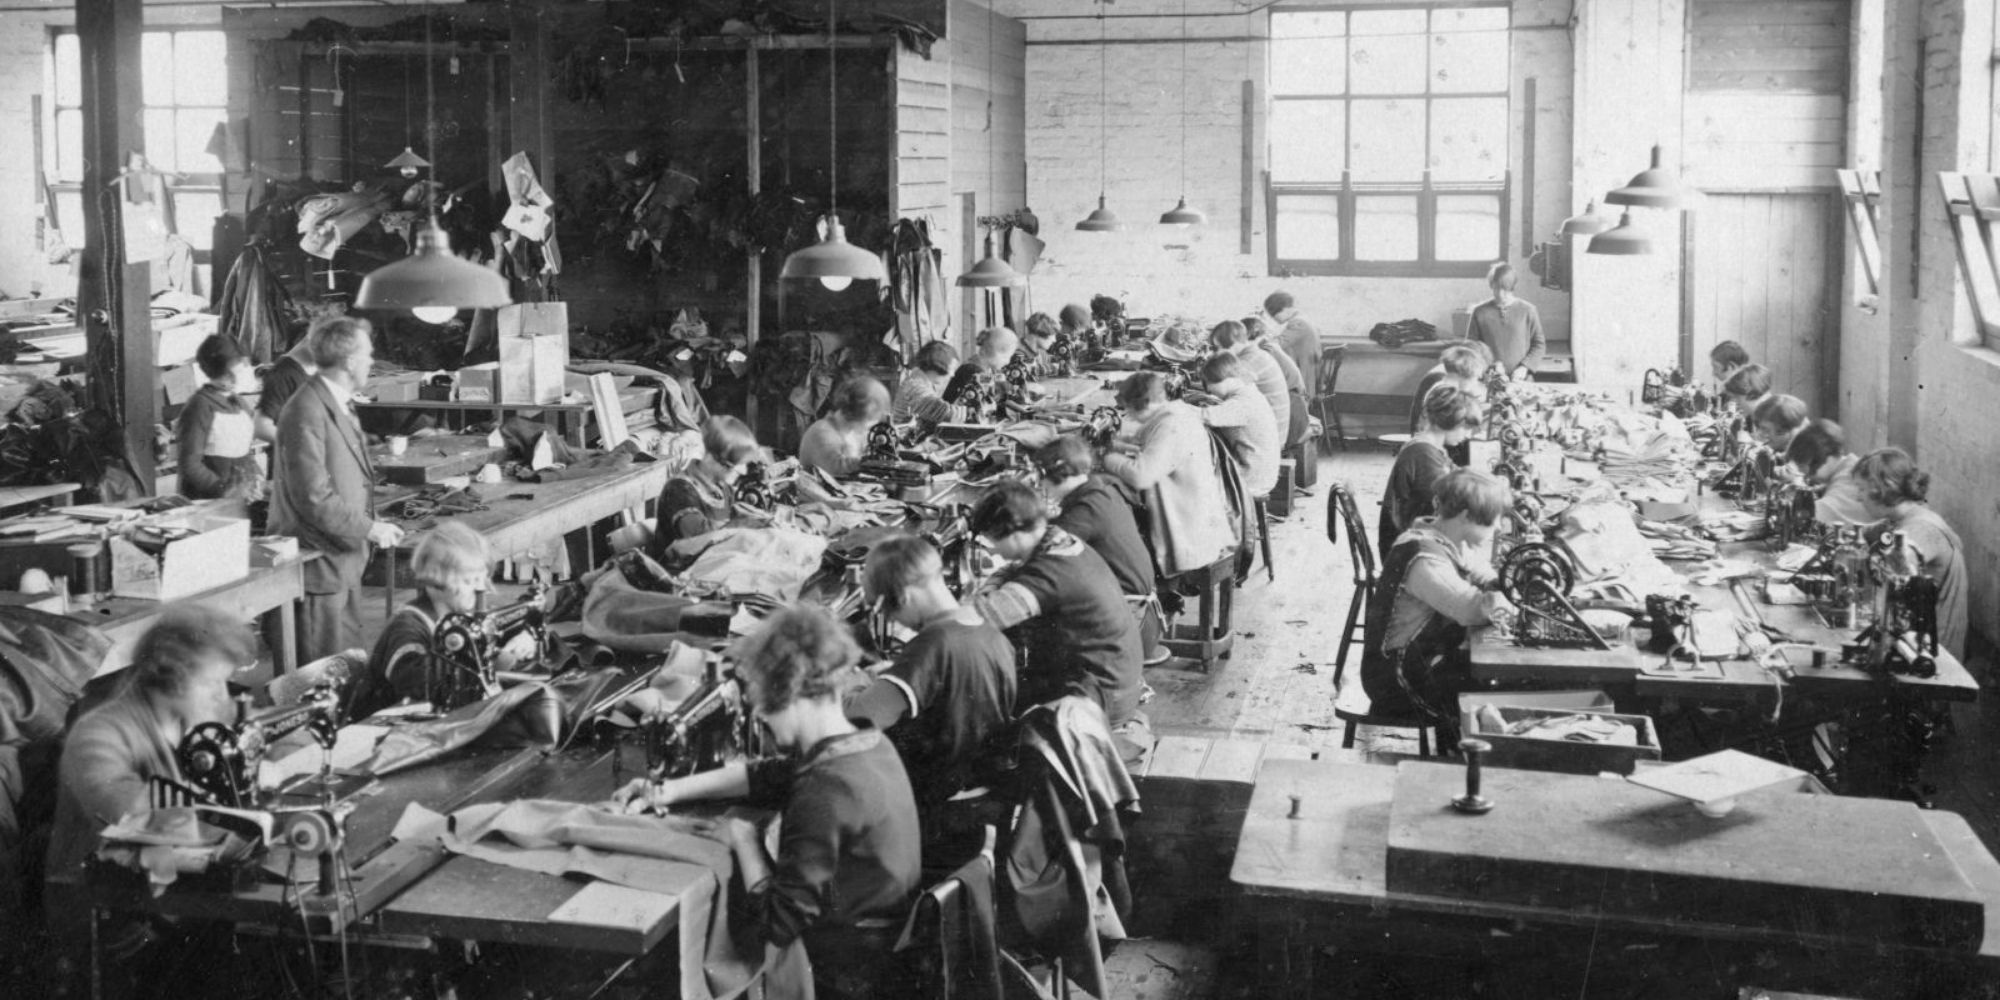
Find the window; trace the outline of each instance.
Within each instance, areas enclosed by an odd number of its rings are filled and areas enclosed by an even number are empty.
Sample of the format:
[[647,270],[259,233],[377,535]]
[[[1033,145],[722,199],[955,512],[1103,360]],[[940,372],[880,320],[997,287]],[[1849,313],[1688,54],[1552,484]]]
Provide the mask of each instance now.
[[[157,169],[177,175],[172,184],[172,210],[180,233],[198,252],[210,249],[212,220],[222,212],[222,162],[208,150],[217,127],[227,120],[226,38],[223,32],[207,30],[145,32],[141,40],[141,69],[144,98],[145,156]],[[45,92],[51,96],[44,168],[48,186],[56,200],[58,223],[75,246],[88,240],[82,220],[81,187],[83,169],[82,73],[78,37],[67,29],[53,36]]]
[[1880,172],[1875,170],[1843,169],[1836,171],[1842,191],[1866,286],[1865,290],[1857,288],[1859,303],[1871,310],[1879,289],[1881,270],[1881,254],[1878,233],[1878,210],[1881,197]]
[[1505,251],[1508,200],[1509,72],[1508,8],[1504,2],[1446,6],[1327,8],[1276,11],[1271,14],[1269,240],[1273,273],[1426,276],[1478,276]]
[[1995,226],[2000,220],[2000,176],[1973,174],[1939,173],[1939,179],[1956,246],[1961,275],[1982,341],[1988,349],[2000,350],[2000,270],[1996,270]]

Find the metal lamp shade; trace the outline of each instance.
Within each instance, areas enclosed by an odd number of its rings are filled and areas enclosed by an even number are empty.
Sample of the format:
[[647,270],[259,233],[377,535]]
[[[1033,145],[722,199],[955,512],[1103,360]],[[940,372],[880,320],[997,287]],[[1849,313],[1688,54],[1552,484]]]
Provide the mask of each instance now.
[[1610,230],[1593,236],[1590,241],[1586,253],[1602,255],[1648,255],[1654,252],[1653,241],[1633,224],[1629,210],[1624,213],[1618,226]]
[[956,286],[974,288],[1020,287],[1027,284],[1027,278],[990,253],[969,270],[956,278]]
[[1568,235],[1593,236],[1613,228],[1614,222],[1596,213],[1596,204],[1594,200],[1589,202],[1583,213],[1565,220],[1561,227],[1561,234]]
[[837,217],[829,216],[826,235],[816,244],[791,253],[786,259],[781,273],[783,278],[814,279],[844,278],[852,280],[883,281],[887,279],[886,269],[879,256],[846,242],[843,228]]
[[415,248],[408,257],[376,269],[364,278],[354,304],[360,309],[475,308],[498,308],[512,303],[508,283],[498,272],[452,254],[447,234],[434,221],[417,232]]
[[1187,207],[1184,195],[1179,201],[1176,207],[1161,215],[1159,221],[1162,225],[1181,226],[1203,225],[1206,221],[1205,214],[1197,210]]
[[1675,175],[1662,166],[1661,148],[1655,144],[1651,151],[1651,166],[1633,177],[1627,186],[1615,189],[1607,194],[1606,203],[1615,205],[1655,208],[1676,208],[1680,203],[1680,193]]
[[1107,208],[1105,198],[1101,193],[1098,208],[1087,217],[1076,224],[1075,229],[1084,232],[1111,232],[1123,229],[1122,224],[1115,214]]
[[387,169],[415,171],[430,167],[430,163],[414,152],[411,147],[406,146],[404,150],[393,159],[384,165]]

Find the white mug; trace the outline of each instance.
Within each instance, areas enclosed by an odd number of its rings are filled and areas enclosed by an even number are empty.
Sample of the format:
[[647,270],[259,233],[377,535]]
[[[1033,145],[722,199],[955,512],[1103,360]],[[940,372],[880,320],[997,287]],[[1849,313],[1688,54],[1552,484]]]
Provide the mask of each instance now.
[[393,435],[386,438],[391,456],[403,456],[407,451],[409,440],[408,436],[398,435]]

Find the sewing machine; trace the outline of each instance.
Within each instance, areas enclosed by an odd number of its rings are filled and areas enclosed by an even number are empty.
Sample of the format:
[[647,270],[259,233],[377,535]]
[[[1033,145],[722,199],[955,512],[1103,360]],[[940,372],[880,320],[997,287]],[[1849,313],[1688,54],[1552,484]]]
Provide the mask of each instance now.
[[1811,600],[1815,610],[1829,627],[1842,629],[1861,628],[1867,625],[1876,605],[1875,575],[1869,566],[1869,551],[1859,526],[1843,525],[1823,533],[1816,553],[1793,574],[1792,583]]
[[[229,723],[205,722],[188,731],[175,749],[175,761],[184,781],[155,778],[155,798],[163,804],[209,804],[242,809],[263,808],[271,797],[262,793],[257,785],[258,767],[274,742],[304,727],[325,752],[333,749],[340,722],[338,684],[330,680],[314,687],[298,704],[251,716],[249,695],[237,696],[235,721]],[[330,762],[322,768],[322,779],[330,779]]]
[[757,755],[761,750],[761,733],[753,712],[746,706],[741,685],[724,667],[720,657],[710,656],[705,664],[704,682],[672,711],[646,724],[647,777],[655,781],[680,777],[716,768],[736,757]]
[[1769,494],[1776,475],[1776,458],[1769,448],[1762,445],[1753,445],[1738,452],[1728,470],[1714,483],[1713,488],[1717,494],[1734,498],[1740,503],[1749,503],[1765,497]]
[[1106,448],[1122,428],[1123,417],[1120,409],[1115,406],[1101,406],[1093,409],[1082,430],[1084,438],[1095,448]]
[[886,419],[870,428],[865,455],[857,471],[859,476],[899,486],[928,487],[932,480],[932,468],[931,463],[904,458],[901,449],[903,443],[895,427]]
[[1921,572],[1921,566],[1901,531],[1886,531],[1868,553],[1867,566],[1875,582],[1875,620],[1843,647],[1843,661],[1873,672],[1921,677],[1936,676],[1939,646],[1937,631],[1938,583]]
[[547,587],[538,579],[532,583],[520,601],[498,609],[486,608],[487,592],[481,592],[474,612],[447,614],[434,627],[426,693],[434,711],[442,714],[492,695],[500,688],[499,654],[520,636],[532,636],[537,660],[548,651],[550,641],[544,604]]
[[1782,551],[1795,543],[1816,544],[1821,529],[1817,522],[1815,504],[1819,495],[1816,489],[1806,484],[1778,481],[1771,486],[1764,510],[1766,525],[1769,532],[1766,543],[1773,551]]
[[1515,545],[1502,557],[1498,570],[1500,589],[1520,612],[1512,628],[1514,640],[1521,646],[1611,649],[1609,641],[1583,619],[1581,612],[1569,599],[1577,578],[1576,562],[1558,543],[1534,541]]
[[769,482],[766,463],[754,462],[749,464],[744,472],[736,481],[733,491],[733,503],[761,513],[770,513],[775,504],[775,497]]

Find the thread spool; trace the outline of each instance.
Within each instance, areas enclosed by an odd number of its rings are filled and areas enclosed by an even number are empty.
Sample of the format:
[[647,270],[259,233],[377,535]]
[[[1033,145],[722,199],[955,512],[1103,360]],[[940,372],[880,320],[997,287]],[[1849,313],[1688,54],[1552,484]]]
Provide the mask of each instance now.
[[80,597],[93,597],[102,591],[99,566],[106,547],[99,541],[73,543],[66,549],[70,562],[68,581],[70,594]]

